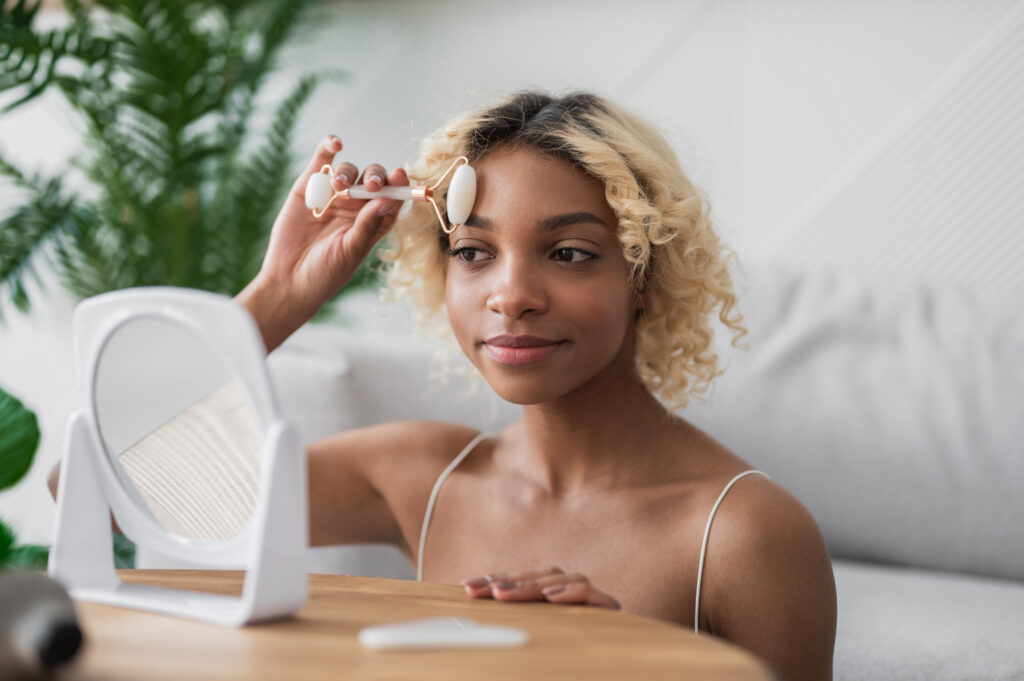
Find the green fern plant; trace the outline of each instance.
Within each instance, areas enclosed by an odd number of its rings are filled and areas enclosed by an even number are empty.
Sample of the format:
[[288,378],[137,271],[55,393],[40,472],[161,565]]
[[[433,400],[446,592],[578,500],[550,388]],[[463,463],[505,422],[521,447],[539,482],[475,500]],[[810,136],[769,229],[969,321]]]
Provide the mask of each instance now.
[[[0,492],[18,483],[30,469],[41,438],[37,416],[16,398],[0,388]],[[19,544],[13,529],[0,518],[0,572],[9,569],[28,569],[41,570],[46,568],[49,555],[49,547],[37,544]],[[116,568],[132,568],[135,562],[135,549],[133,544],[122,535],[114,534],[114,559]]]
[[[13,486],[29,471],[40,440],[40,434],[37,417],[18,400],[0,388],[0,491]],[[47,547],[37,545],[18,545],[14,531],[0,519],[0,571],[9,568],[25,568],[40,569],[45,568],[48,555]]]
[[307,0],[123,0],[66,0],[67,25],[49,30],[36,29],[40,0],[15,0],[0,14],[0,94],[10,99],[3,112],[26,104],[50,89],[60,92],[83,123],[86,153],[73,165],[83,182],[71,183],[66,175],[47,177],[23,171],[0,156],[0,174],[20,190],[26,199],[0,220],[0,287],[5,285],[15,306],[23,312],[31,306],[25,283],[34,273],[33,255],[41,249],[67,289],[80,298],[129,286],[172,285],[235,294],[257,273],[275,213],[289,185],[294,167],[289,143],[300,112],[320,81],[340,74],[325,72],[302,77],[276,106],[267,126],[255,130],[257,98],[280,49],[309,7]]

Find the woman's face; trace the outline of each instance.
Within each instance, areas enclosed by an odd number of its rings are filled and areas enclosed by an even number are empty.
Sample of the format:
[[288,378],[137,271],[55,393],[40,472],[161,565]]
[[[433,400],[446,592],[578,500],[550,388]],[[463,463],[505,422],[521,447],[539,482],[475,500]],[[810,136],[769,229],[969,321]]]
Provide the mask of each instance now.
[[632,333],[636,307],[628,282],[630,269],[616,236],[617,218],[605,199],[602,183],[567,162],[529,149],[504,148],[493,151],[474,164],[479,184],[472,216],[449,236],[451,252],[446,271],[446,306],[454,333],[463,351],[502,398],[518,404],[537,404],[562,397],[596,380],[633,375]]

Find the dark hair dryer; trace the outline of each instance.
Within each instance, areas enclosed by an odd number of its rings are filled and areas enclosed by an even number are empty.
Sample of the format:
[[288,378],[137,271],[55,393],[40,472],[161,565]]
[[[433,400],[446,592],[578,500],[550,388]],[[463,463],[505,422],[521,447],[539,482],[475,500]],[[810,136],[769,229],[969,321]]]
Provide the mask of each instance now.
[[82,632],[78,626],[73,603],[65,590],[59,583],[42,573],[19,571],[0,574],[0,678],[13,680],[45,678],[56,668],[72,660],[80,648],[83,640]]

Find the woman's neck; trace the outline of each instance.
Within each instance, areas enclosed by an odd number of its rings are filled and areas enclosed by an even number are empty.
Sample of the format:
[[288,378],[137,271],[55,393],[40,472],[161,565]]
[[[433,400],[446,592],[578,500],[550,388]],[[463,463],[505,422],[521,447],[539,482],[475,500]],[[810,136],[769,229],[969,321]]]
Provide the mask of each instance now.
[[524,420],[509,433],[515,436],[514,465],[542,493],[557,499],[565,499],[622,485],[641,484],[660,479],[669,462],[669,453],[660,444],[671,429],[678,428],[678,422],[645,387],[630,366],[618,376],[610,375],[599,376],[573,392],[551,402],[524,406]]

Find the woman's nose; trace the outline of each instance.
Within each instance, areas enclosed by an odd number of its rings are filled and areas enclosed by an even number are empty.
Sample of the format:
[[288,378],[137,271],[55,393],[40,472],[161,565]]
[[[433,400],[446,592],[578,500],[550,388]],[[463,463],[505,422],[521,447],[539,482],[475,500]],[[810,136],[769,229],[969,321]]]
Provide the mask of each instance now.
[[498,314],[516,319],[530,313],[539,314],[545,312],[548,307],[548,300],[540,273],[525,262],[508,259],[499,270],[497,279],[492,287],[487,300],[488,309]]

